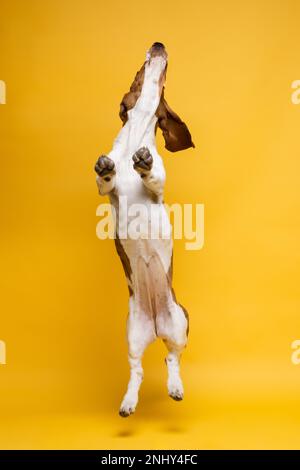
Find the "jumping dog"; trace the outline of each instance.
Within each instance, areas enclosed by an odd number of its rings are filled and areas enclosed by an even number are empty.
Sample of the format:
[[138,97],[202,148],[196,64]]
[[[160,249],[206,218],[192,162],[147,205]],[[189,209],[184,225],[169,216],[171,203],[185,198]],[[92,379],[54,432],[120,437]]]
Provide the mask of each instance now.
[[[116,215],[116,231],[115,244],[123,265],[129,289],[129,313],[127,323],[127,335],[129,351],[130,379],[119,412],[121,416],[126,417],[133,413],[137,406],[139,389],[143,378],[142,357],[147,346],[157,338],[162,338],[168,350],[166,361],[168,372],[168,395],[175,400],[183,400],[183,389],[179,364],[181,354],[187,343],[188,330],[189,326],[188,315],[184,307],[178,303],[172,285],[172,269],[173,247],[170,222],[163,201],[165,174],[163,162],[156,148],[155,135],[158,126],[162,131],[166,149],[175,152],[194,146],[187,126],[169,106],[164,97],[164,88],[168,57],[163,43],[155,42],[147,53],[145,62],[136,75],[129,92],[125,94],[120,106],[120,117],[123,122],[123,126],[114,142],[111,152],[107,155],[100,156],[95,166],[97,186],[101,195],[108,194]],[[142,230],[138,236],[123,235],[130,221],[130,208],[137,203],[141,204],[147,209],[144,213],[143,227],[147,227],[147,234]],[[120,200],[126,196],[127,213],[122,210]],[[151,233],[157,233],[155,237],[149,236],[149,228]]]

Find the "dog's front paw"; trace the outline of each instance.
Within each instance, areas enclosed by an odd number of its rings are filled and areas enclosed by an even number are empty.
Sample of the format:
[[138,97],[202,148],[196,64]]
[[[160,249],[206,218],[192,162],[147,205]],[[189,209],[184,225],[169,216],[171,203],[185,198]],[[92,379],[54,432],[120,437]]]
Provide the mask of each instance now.
[[147,147],[141,147],[132,157],[134,163],[133,168],[144,177],[145,173],[150,171],[152,167],[153,163],[153,158],[149,151]]
[[101,177],[105,177],[110,179],[110,175],[111,176],[115,174],[115,165],[113,160],[108,157],[104,155],[103,155],[98,158],[98,159],[95,166],[95,170],[97,174]]

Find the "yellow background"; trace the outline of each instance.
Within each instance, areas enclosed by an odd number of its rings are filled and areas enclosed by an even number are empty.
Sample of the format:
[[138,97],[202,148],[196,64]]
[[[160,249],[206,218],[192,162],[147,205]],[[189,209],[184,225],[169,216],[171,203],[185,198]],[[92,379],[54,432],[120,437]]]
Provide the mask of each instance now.
[[[300,8],[298,0],[165,1],[27,0],[2,0],[0,23],[0,78],[7,84],[7,104],[0,107],[1,197],[1,305],[0,338],[7,344],[7,365],[0,367],[0,448],[299,448],[299,401],[300,367],[291,363],[291,342],[300,337],[299,260],[299,236],[300,106],[291,104],[292,82],[299,78]],[[116,414],[128,379],[125,321],[127,313],[127,286],[112,240],[100,241],[95,237],[96,208],[99,203],[93,168],[97,156],[108,151],[121,125],[118,115],[119,104],[152,41],[164,41],[170,56],[165,97],[188,125],[197,148],[171,155],[164,149],[161,135],[157,141],[167,169],[166,202],[205,203],[205,248],[199,252],[185,251],[183,241],[175,241],[174,280],[177,296],[190,312],[190,342],[181,362],[186,394],[183,403],[172,402],[167,395],[163,345],[158,342],[147,350],[144,362],[145,374],[136,415],[125,421]]]

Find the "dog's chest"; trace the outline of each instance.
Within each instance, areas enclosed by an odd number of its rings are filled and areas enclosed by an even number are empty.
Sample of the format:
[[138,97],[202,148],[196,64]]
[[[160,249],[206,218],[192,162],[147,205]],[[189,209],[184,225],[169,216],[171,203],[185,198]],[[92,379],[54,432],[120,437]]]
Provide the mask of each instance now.
[[125,157],[123,161],[116,162],[116,176],[115,191],[115,195],[119,197],[122,196],[126,197],[128,203],[143,203],[146,199],[150,198],[148,193],[139,174],[133,169],[133,164],[132,160],[128,161]]

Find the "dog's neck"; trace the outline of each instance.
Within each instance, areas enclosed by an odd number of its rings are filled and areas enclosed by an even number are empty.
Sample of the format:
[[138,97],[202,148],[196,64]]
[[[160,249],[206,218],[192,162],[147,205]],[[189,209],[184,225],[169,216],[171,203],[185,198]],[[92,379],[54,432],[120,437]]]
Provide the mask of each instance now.
[[140,146],[156,147],[155,134],[155,130],[157,119],[155,114],[159,104],[162,88],[162,77],[165,67],[165,60],[161,57],[155,57],[145,65],[145,71],[143,84],[141,93],[134,107],[128,113],[128,119],[126,123],[119,133],[115,141],[113,150],[117,152],[118,156],[127,158],[131,160],[132,155]]

